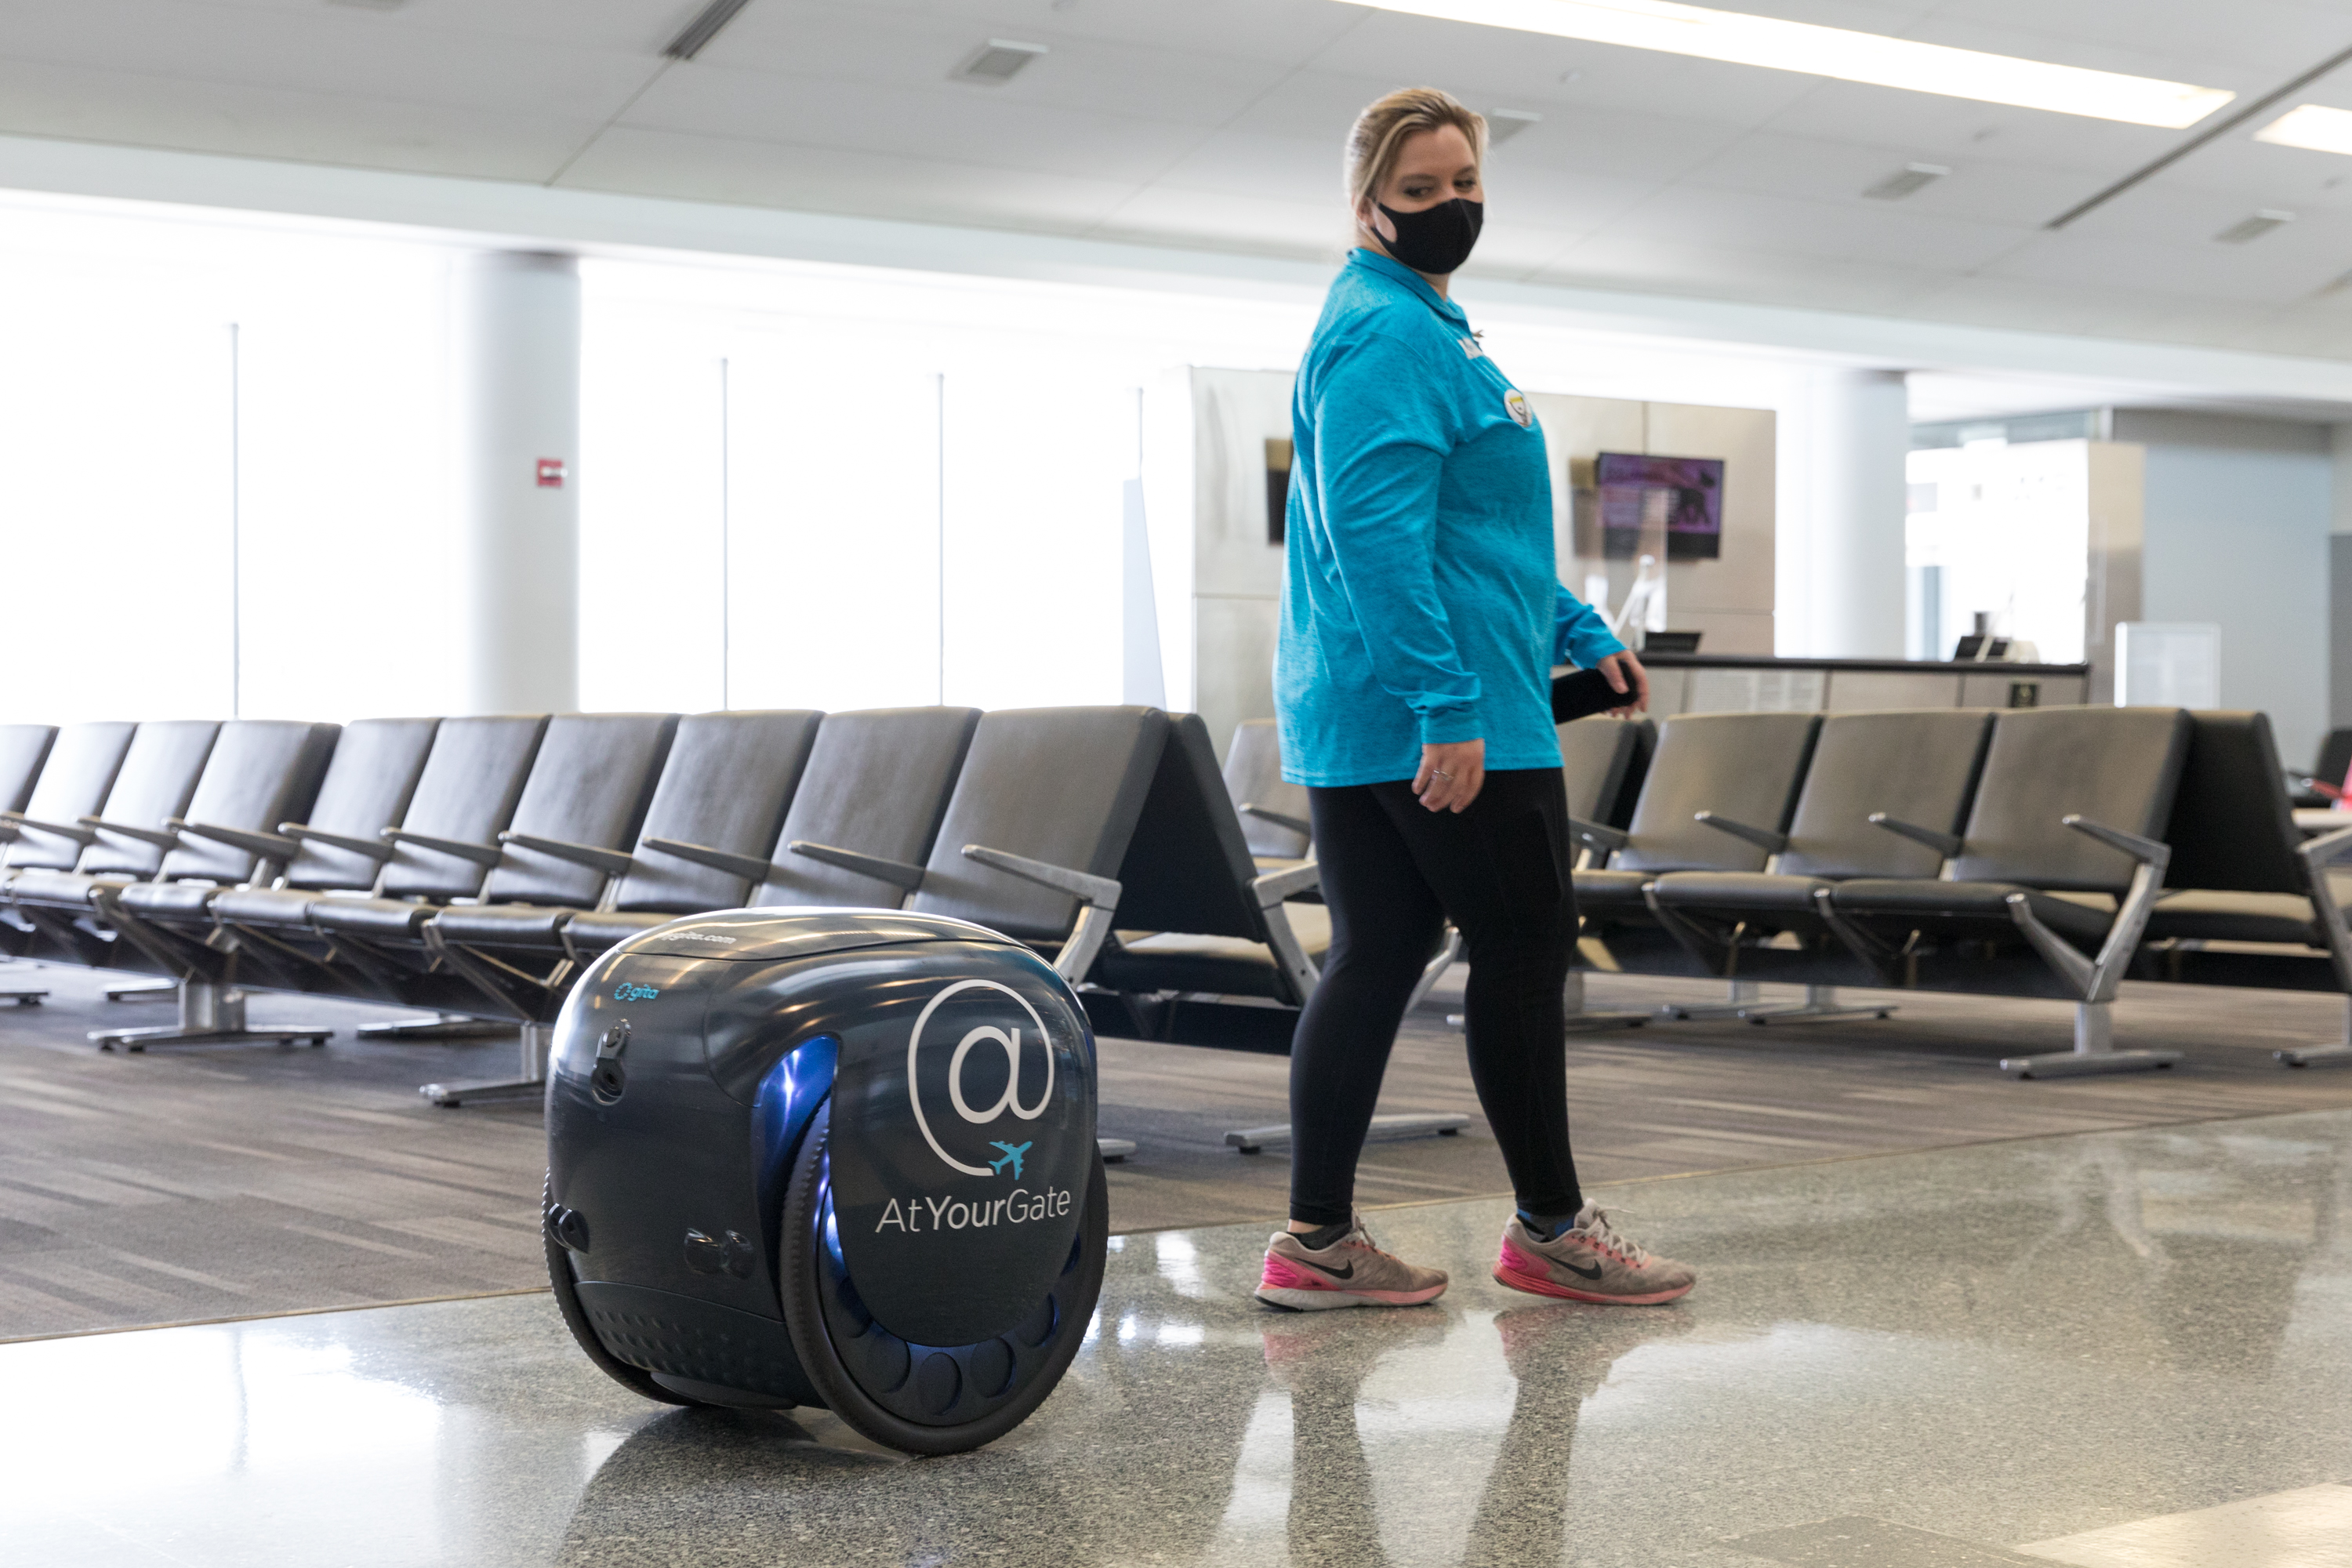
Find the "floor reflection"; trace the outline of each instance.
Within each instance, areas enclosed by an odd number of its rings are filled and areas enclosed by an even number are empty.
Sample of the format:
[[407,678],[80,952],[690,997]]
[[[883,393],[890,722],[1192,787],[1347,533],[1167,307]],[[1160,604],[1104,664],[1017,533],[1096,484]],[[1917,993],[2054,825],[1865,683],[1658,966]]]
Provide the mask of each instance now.
[[514,1298],[0,1346],[0,1376],[24,1415],[0,1424],[0,1557],[58,1568],[152,1561],[612,1568],[680,1563],[1360,1568],[1646,1568],[1664,1561],[1727,1568],[1722,1540],[1854,1515],[2001,1548],[2346,1479],[2352,1447],[2352,1112],[2011,1144],[1653,1184],[1634,1194],[1636,1231],[1705,1266],[1700,1290],[1666,1309],[1607,1309],[1521,1298],[1483,1277],[1504,1204],[1436,1205],[1386,1215],[1384,1240],[1454,1271],[1455,1289],[1425,1310],[1270,1314],[1246,1296],[1265,1233],[1238,1227],[1123,1239],[1087,1343],[1039,1416],[980,1454],[912,1461],[866,1444],[828,1414],[657,1409],[602,1377],[579,1355],[545,1298]]

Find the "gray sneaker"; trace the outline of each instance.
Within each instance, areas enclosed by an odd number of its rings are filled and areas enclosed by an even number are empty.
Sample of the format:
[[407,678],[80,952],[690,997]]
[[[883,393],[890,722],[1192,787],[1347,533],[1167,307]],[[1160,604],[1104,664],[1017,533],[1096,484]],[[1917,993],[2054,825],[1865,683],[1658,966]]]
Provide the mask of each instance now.
[[1282,1231],[1270,1237],[1257,1300],[1291,1310],[1316,1310],[1351,1307],[1418,1305],[1435,1300],[1450,1282],[1444,1271],[1409,1264],[1376,1247],[1357,1214],[1351,1231],[1325,1249],[1308,1249],[1296,1234]]
[[1686,1295],[1696,1282],[1695,1269],[1655,1255],[1615,1231],[1599,1206],[1589,1201],[1577,1215],[1573,1226],[1550,1241],[1539,1240],[1515,1214],[1506,1226],[1494,1277],[1499,1284],[1531,1294],[1602,1304],[1658,1304]]

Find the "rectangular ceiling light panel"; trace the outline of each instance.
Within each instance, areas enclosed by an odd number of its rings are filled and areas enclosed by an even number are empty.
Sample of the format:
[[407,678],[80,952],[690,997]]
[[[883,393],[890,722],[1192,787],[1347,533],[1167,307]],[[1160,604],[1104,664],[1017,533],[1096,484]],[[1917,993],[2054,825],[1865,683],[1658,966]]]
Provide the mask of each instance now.
[[2297,107],[2255,133],[2255,140],[2276,144],[2342,154],[2352,154],[2352,110],[2306,104]]
[[1009,80],[1037,58],[1050,52],[1048,46],[1003,39],[990,39],[950,74],[956,78],[992,85]]
[[1979,52],[1879,35],[1656,0],[1346,0],[1390,11],[1809,74],[1874,85],[2166,128],[2192,126],[2237,96],[2231,91]]

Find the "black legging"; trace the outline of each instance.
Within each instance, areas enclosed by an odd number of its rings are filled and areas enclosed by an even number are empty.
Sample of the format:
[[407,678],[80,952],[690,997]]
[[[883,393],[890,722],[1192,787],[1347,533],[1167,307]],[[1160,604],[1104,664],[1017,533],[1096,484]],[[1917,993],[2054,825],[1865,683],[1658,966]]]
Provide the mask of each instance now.
[[1314,838],[1333,936],[1320,982],[1297,1025],[1291,1060],[1293,1143],[1291,1218],[1319,1227],[1350,1218],[1355,1170],[1404,1007],[1448,918],[1464,935],[1469,969],[1466,1001],[1468,1056],[1474,1082],[1524,1210],[1544,1215],[1574,1214],[1582,1204],[1570,1151],[1566,1100],[1562,991],[1576,935],[1563,777],[1558,767],[1488,773],[1475,802],[1460,815],[1423,808],[1406,781],[1309,790]]

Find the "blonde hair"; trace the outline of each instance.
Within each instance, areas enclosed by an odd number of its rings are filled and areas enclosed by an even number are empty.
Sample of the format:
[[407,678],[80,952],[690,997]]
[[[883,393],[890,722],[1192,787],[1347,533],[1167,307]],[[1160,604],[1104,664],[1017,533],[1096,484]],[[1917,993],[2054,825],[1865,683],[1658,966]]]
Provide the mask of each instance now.
[[1408,88],[1386,95],[1361,110],[1348,136],[1345,153],[1345,184],[1351,216],[1360,213],[1366,199],[1373,195],[1392,171],[1405,142],[1413,135],[1451,126],[1460,130],[1468,141],[1475,161],[1483,163],[1487,136],[1486,121],[1444,91],[1432,88]]

